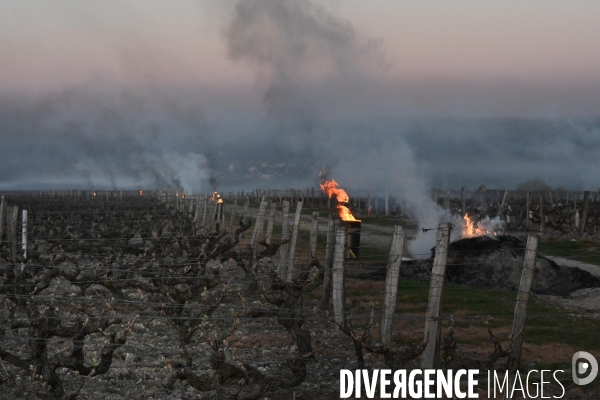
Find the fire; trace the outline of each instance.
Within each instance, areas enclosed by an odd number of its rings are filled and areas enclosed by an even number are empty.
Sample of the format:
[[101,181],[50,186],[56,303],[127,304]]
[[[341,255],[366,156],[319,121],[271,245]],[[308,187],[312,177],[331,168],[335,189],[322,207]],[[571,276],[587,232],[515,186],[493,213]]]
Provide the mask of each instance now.
[[339,216],[341,220],[346,221],[355,221],[360,222],[360,220],[357,220],[352,214],[350,210],[347,205],[349,201],[349,197],[345,190],[338,188],[338,183],[334,180],[325,180],[323,179],[320,184],[320,187],[323,192],[327,194],[330,199],[335,193],[338,202],[337,207]]
[[143,191],[141,190],[139,190],[139,195],[142,196],[143,196]]
[[463,221],[462,238],[468,238],[480,236],[488,235],[492,234],[496,236],[496,232],[486,229],[479,221],[476,226],[473,222],[472,218],[469,217],[468,214],[465,214]]
[[215,191],[212,195],[211,197],[211,201],[215,201],[220,204],[224,203],[223,202],[223,199],[222,199],[220,194],[219,193]]

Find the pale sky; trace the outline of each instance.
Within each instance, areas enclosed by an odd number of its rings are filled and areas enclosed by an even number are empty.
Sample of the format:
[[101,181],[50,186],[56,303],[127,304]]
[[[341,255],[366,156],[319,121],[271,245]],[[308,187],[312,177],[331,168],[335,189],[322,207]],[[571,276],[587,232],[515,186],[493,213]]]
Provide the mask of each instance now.
[[[539,176],[557,186],[597,185],[600,177],[588,171],[599,143],[600,67],[600,2],[596,1],[436,0],[419,1],[297,0],[180,0],[172,1],[142,0],[64,1],[0,0],[0,100],[5,107],[0,113],[0,129],[14,146],[1,150],[5,161],[0,173],[3,187],[36,180],[36,169],[54,172],[58,180],[70,170],[78,170],[89,184],[127,185],[146,176],[139,166],[112,163],[113,167],[94,178],[94,166],[113,158],[118,140],[131,144],[130,151],[148,154],[149,160],[163,159],[162,150],[185,155],[199,165],[217,169],[239,158],[236,152],[252,143],[261,149],[243,159],[307,154],[308,164],[335,165],[327,149],[315,145],[316,140],[338,151],[338,137],[376,137],[374,149],[391,143],[410,149],[428,183],[476,186],[484,178],[490,185],[516,185],[519,180]],[[568,157],[592,151],[588,158],[567,165],[543,154],[528,155],[526,165],[515,158],[507,170],[495,171],[496,157],[510,160],[517,152],[513,128],[531,140],[552,133],[558,139],[577,138],[564,148]],[[454,165],[439,165],[437,160],[450,157],[443,151],[462,141],[483,147],[491,162],[471,177],[462,154]],[[66,154],[36,158],[37,167],[20,177],[12,169],[28,157],[27,144],[46,142]],[[538,121],[538,125],[505,123],[506,119]],[[447,124],[411,122],[431,119],[459,121]],[[47,154],[40,148],[32,153]],[[485,164],[480,152],[476,158]]]
[[[336,0],[324,2],[325,8],[341,20],[350,24],[360,41],[377,43],[383,66],[374,63],[365,72],[388,84],[407,79],[421,78],[480,83],[511,80],[533,86],[560,87],[568,91],[600,81],[600,54],[598,50],[600,33],[600,1],[517,1],[511,0],[492,2],[472,1],[381,1]],[[2,0],[0,18],[0,68],[3,78],[1,88],[14,90],[57,87],[85,82],[100,76],[130,84],[149,79],[156,83],[205,86],[253,85],[254,78],[252,67],[229,60],[223,33],[232,18],[235,1],[74,1]]]

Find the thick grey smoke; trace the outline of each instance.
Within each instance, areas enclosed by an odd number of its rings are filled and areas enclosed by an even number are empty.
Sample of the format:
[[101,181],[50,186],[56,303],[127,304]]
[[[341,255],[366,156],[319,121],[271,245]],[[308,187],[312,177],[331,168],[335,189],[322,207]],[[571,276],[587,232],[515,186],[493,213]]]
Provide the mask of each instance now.
[[258,84],[268,115],[284,126],[306,133],[315,130],[320,114],[316,103],[306,89],[305,85],[324,79],[338,76],[354,66],[364,50],[360,48],[358,41],[350,24],[335,18],[318,5],[306,0],[288,0],[280,1],[258,0],[242,0],[235,6],[235,14],[226,33],[229,54],[232,59],[247,62],[258,68]]
[[190,104],[181,104],[169,97],[150,93],[140,93],[122,88],[102,88],[85,86],[40,96],[0,94],[0,130],[12,146],[0,149],[2,159],[11,161],[0,172],[0,179],[7,188],[33,188],[80,187],[117,189],[143,187],[157,187],[192,190],[209,189],[212,174],[209,159],[204,155],[211,152],[209,131],[204,118],[199,109]]
[[[279,124],[286,135],[292,137],[292,142],[319,143],[306,156],[317,161],[314,166],[331,168],[331,176],[339,182],[356,187],[372,186],[390,188],[397,198],[404,200],[410,211],[419,221],[422,226],[436,227],[440,218],[439,211],[426,195],[427,189],[413,158],[412,152],[401,138],[385,137],[381,138],[371,137],[368,125],[365,131],[336,133],[323,120],[321,102],[316,93],[309,89],[315,82],[342,79],[366,80],[361,71],[361,61],[373,56],[373,47],[361,44],[350,24],[334,17],[319,6],[308,0],[271,1],[267,0],[242,0],[236,6],[235,15],[227,32],[227,40],[230,56],[235,60],[247,61],[258,69],[258,85],[267,113]],[[419,235],[413,247],[413,253],[424,253],[431,245]]]

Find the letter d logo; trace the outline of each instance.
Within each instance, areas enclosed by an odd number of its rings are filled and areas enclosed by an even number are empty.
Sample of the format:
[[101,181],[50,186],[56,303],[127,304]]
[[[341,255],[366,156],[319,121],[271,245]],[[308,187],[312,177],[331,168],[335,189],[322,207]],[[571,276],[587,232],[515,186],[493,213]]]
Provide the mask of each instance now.
[[[598,362],[589,352],[579,351],[573,355],[572,362],[572,375],[574,383],[578,385],[586,385],[590,383],[595,379],[598,374]],[[579,375],[584,375],[589,372],[588,376],[584,378],[580,378]],[[577,362],[581,359],[583,359],[586,361]]]

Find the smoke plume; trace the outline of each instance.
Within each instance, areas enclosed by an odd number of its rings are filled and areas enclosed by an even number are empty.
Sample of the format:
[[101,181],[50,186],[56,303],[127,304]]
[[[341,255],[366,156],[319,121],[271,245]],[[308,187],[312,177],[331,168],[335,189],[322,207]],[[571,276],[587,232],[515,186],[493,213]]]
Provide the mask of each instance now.
[[205,154],[211,152],[209,130],[199,109],[179,103],[168,97],[136,92],[125,89],[106,88],[102,89],[83,86],[41,96],[14,95],[5,93],[0,96],[0,129],[12,144],[10,149],[4,147],[0,152],[11,152],[4,157],[20,164],[22,168],[2,168],[0,178],[6,186],[26,188],[37,187],[81,187],[81,182],[85,182],[88,188],[104,188],[113,189],[139,187],[155,187],[192,190],[209,189],[212,173],[209,161]]

